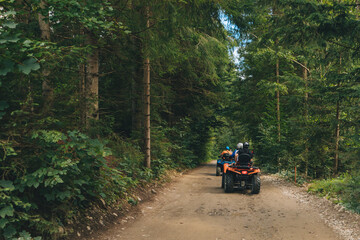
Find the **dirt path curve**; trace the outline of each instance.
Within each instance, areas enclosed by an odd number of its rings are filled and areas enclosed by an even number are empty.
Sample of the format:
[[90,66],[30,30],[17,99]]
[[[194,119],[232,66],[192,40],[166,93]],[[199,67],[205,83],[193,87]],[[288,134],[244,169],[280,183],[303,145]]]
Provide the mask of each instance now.
[[136,240],[148,239],[157,240],[239,240],[255,240],[272,239],[277,240],[322,239],[326,240],[347,239],[355,239],[351,237],[342,236],[328,224],[317,208],[307,202],[300,199],[287,191],[269,176],[262,176],[262,182],[260,194],[256,195],[238,192],[226,193],[220,188],[221,177],[215,177],[215,161],[195,170],[181,177],[160,192],[154,201],[145,203],[140,208],[140,213],[134,218],[119,219],[119,223],[107,231],[91,238],[102,240],[113,240],[117,239]]

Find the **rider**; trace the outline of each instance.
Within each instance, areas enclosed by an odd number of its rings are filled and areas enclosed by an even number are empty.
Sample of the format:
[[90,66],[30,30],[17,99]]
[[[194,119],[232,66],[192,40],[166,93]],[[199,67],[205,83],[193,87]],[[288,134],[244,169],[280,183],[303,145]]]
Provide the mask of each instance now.
[[221,153],[221,157],[225,154],[233,155],[232,154],[232,153],[229,147],[230,146],[226,146],[226,149]]
[[244,153],[246,153],[250,155],[251,157],[252,158],[253,158],[253,154],[249,149],[249,143],[247,142],[245,142],[243,148]]

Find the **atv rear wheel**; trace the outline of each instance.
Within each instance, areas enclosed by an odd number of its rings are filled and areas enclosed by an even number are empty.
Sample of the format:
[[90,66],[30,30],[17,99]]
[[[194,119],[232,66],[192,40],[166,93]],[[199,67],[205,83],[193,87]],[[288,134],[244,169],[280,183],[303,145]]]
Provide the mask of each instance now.
[[217,166],[216,169],[216,176],[219,176],[221,172],[221,167]]
[[254,194],[258,194],[260,191],[260,187],[261,183],[260,179],[260,175],[256,174],[254,176],[253,174],[252,180],[251,193]]
[[233,192],[234,188],[233,189],[234,185],[234,178],[233,174],[229,172],[225,174],[225,187],[224,185],[225,191],[226,193],[230,193]]
[[221,188],[224,188],[225,182],[225,173],[222,173],[222,179]]

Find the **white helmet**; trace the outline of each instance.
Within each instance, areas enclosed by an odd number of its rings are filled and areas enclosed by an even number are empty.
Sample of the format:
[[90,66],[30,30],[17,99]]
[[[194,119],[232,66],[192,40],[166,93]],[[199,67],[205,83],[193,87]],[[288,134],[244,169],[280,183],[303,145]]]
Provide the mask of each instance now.
[[237,149],[243,149],[243,144],[242,143],[238,143],[237,145]]

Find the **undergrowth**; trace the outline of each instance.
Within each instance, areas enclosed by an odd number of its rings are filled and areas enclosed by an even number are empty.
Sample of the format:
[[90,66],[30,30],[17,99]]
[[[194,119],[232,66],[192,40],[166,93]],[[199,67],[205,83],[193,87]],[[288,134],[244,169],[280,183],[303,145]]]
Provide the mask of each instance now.
[[336,178],[320,180],[314,180],[310,185],[308,189],[309,193],[310,192],[316,193],[333,201],[333,202],[342,204],[345,207],[357,213],[360,213],[360,174],[358,173],[348,174],[348,173],[340,176]]
[[[350,210],[360,214],[360,173],[355,172],[351,174],[347,173],[343,174],[335,178],[324,179],[320,180],[310,180],[303,175],[298,174],[296,179],[296,183],[300,185],[310,183],[308,186],[308,192],[314,193],[320,196],[328,199],[337,204],[340,204],[346,208]],[[295,176],[293,171],[283,171],[277,174],[278,176],[287,180],[287,181],[294,182],[294,178]]]
[[[282,171],[279,173],[276,174],[283,178],[291,182],[295,182],[295,175],[294,171]],[[296,180],[296,184],[301,185],[302,185],[308,181],[308,179],[302,174],[297,173]],[[266,171],[270,173],[272,172],[270,171]]]
[[37,239],[58,239],[68,234],[69,230],[64,226],[75,217],[81,216],[81,212],[97,204],[104,204],[115,207],[118,201],[123,200],[135,205],[134,199],[127,193],[140,184],[161,178],[166,170],[180,168],[185,166],[192,160],[179,155],[183,161],[170,153],[179,151],[180,147],[170,149],[170,143],[166,144],[160,136],[154,139],[155,156],[152,162],[152,169],[143,168],[143,161],[144,157],[140,147],[129,139],[125,140],[115,135],[109,136],[104,140],[96,138],[91,138],[87,135],[78,131],[69,131],[65,133],[54,131],[37,130],[13,140],[0,141],[0,239]]

